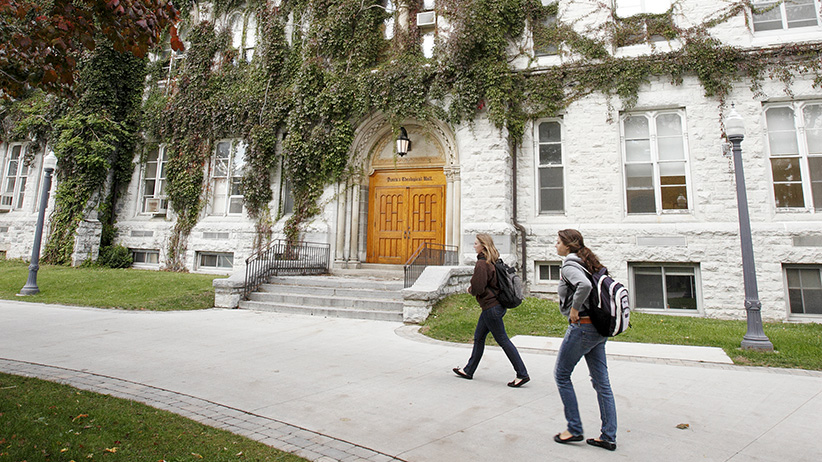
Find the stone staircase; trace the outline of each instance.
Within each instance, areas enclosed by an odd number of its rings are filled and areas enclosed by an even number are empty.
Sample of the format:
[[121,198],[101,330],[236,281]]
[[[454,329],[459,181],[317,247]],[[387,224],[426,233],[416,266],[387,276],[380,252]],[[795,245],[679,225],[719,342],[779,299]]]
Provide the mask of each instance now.
[[268,311],[328,317],[339,317],[403,322],[403,300],[401,292],[403,288],[402,270],[392,266],[379,265],[381,268],[371,268],[335,270],[332,275],[306,276],[273,276],[268,283],[262,285],[245,300],[239,301],[239,308],[260,311]]

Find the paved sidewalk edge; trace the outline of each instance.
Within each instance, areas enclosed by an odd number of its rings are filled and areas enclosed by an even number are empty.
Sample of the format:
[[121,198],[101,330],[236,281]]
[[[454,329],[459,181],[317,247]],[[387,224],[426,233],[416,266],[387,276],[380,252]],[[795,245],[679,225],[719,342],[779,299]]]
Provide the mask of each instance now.
[[[750,366],[699,361],[683,359],[657,358],[645,356],[632,356],[615,354],[607,352],[608,359],[633,362],[641,362],[657,364],[707,368],[731,370],[745,370],[781,374],[800,376],[822,377],[822,371],[809,370],[803,369],[760,366]],[[394,330],[398,336],[411,340],[425,343],[462,348],[471,348],[471,344],[444,341],[432,338],[420,333],[421,326],[413,324],[405,324]],[[517,346],[518,350],[541,354],[556,355],[555,350]],[[497,346],[488,346],[488,348],[500,348]]]
[[406,461],[396,457],[336,438],[283,422],[185,394],[122,379],[89,372],[4,358],[0,358],[0,372],[21,376],[31,377],[67,385],[80,389],[140,402],[159,409],[168,411],[209,426],[237,434],[315,462],[373,462]]

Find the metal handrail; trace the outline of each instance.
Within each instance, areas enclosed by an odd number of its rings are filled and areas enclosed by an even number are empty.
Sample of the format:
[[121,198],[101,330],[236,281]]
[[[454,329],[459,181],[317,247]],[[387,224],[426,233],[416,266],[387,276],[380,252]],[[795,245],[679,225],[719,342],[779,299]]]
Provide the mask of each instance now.
[[404,288],[412,287],[427,266],[449,266],[458,264],[457,250],[458,246],[440,244],[436,243],[424,242],[418,248],[412,257],[408,260],[404,266]]
[[259,251],[246,259],[245,283],[243,289],[243,299],[247,298],[248,294],[254,290],[271,276],[281,274],[325,274],[329,272],[330,254],[330,244],[306,242],[302,241],[290,244],[287,240],[279,239],[271,242],[266,248]]

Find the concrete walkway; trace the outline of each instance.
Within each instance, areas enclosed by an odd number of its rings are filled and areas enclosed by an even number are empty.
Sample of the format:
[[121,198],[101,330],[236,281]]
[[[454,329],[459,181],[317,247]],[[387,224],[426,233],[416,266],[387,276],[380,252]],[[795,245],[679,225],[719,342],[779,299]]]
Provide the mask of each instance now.
[[[247,436],[316,461],[472,461],[519,460],[600,461],[604,459],[639,461],[822,461],[822,441],[818,436],[822,411],[822,373],[806,371],[732,366],[714,349],[608,344],[611,379],[619,416],[618,449],[613,453],[584,444],[558,445],[551,438],[565,427],[562,408],[552,377],[556,340],[539,337],[515,337],[533,381],[518,390],[505,385],[515,374],[499,348],[488,348],[473,381],[456,378],[450,368],[466,363],[470,347],[432,340],[399,323],[341,319],[217,309],[187,312],[137,312],[0,301],[0,371],[44,378],[139,401]],[[585,365],[579,365],[574,377],[587,437],[598,437],[598,410]]]

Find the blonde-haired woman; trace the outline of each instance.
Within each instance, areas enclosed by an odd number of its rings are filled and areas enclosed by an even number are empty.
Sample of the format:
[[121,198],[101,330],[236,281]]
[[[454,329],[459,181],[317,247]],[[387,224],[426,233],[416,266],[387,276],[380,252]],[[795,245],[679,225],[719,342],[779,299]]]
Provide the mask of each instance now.
[[494,263],[499,259],[499,254],[490,235],[482,233],[475,236],[474,248],[477,253],[477,260],[469,288],[468,293],[475,296],[482,310],[475,330],[472,355],[464,368],[454,368],[453,372],[464,379],[472,379],[482,357],[487,336],[489,331],[508,357],[516,373],[516,378],[508,383],[508,387],[519,387],[526,383],[530,380],[527,370],[517,350],[506,333],[503,318],[507,311],[497,300],[496,295],[499,291]]

